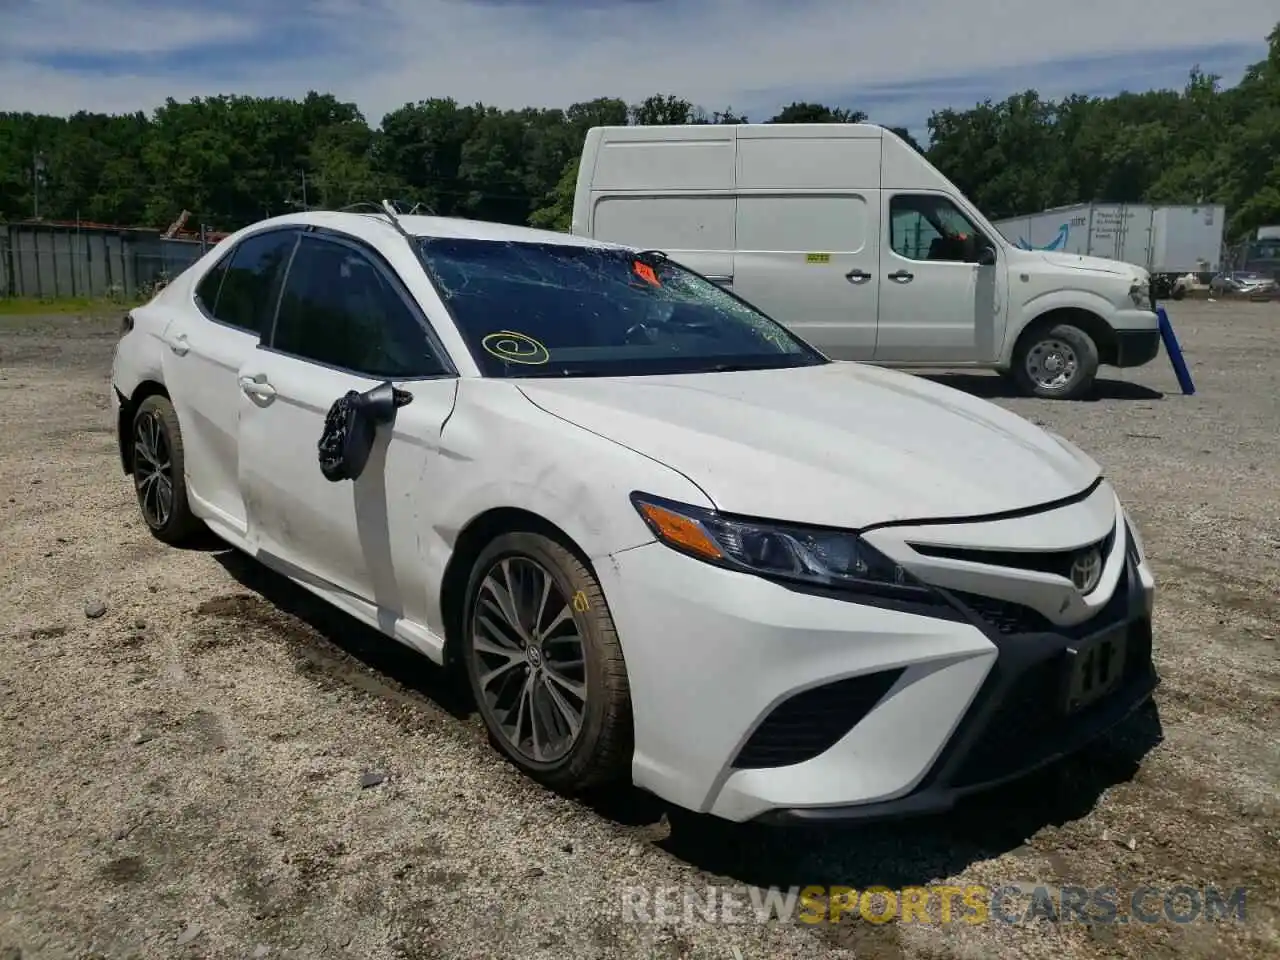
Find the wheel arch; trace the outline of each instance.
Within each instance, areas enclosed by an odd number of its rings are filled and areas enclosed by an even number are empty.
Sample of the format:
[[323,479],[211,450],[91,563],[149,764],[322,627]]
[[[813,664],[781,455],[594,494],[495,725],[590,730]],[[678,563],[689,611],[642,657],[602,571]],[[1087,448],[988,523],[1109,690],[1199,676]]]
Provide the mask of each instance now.
[[462,637],[466,586],[476,560],[487,545],[500,536],[508,533],[523,532],[541,534],[569,551],[594,577],[595,569],[586,552],[569,533],[539,513],[524,508],[506,506],[487,509],[475,516],[462,527],[454,542],[454,546],[441,578],[440,589],[440,610],[444,628],[444,666],[451,669],[458,664]]
[[117,439],[122,469],[127,476],[133,474],[132,445],[129,441],[132,433],[132,423],[139,405],[152,396],[162,396],[168,399],[172,399],[164,384],[156,380],[146,379],[139,383],[127,397],[117,391],[120,402],[117,420]]
[[1114,330],[1107,320],[1095,312],[1081,307],[1056,307],[1041,313],[1025,326],[1015,341],[1010,358],[1010,369],[1018,363],[1023,350],[1034,337],[1059,324],[1066,324],[1076,327],[1089,336],[1097,348],[1100,365],[1114,365],[1118,355],[1118,341]]

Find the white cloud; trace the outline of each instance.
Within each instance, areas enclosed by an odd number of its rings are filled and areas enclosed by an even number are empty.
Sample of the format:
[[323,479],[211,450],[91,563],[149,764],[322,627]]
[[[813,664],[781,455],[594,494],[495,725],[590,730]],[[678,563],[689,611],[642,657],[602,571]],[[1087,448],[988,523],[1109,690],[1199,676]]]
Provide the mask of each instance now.
[[[300,7],[246,0],[215,3],[202,14],[199,0],[188,0],[180,12],[151,0],[42,0],[27,6],[0,9],[0,108],[53,112],[150,109],[166,98],[226,92],[297,95],[313,87],[357,102],[372,120],[405,102],[439,95],[506,106],[560,105],[605,94],[634,101],[657,91],[675,93],[710,107],[774,106],[779,97],[820,99],[844,93],[856,104],[859,91],[888,85],[1004,72],[1020,88],[1028,80],[1045,92],[1104,88],[1126,69],[1122,57],[1150,63],[1162,51],[1182,75],[1195,59],[1191,49],[1238,42],[1260,46],[1280,15],[1273,0],[1229,0],[1230,14],[1206,17],[1202,3],[1168,0],[1153,17],[1150,0],[1081,0],[1061,4],[1032,0],[918,0],[910,4],[865,0],[682,0],[676,3],[470,3],[465,0],[317,0]],[[274,54],[254,60],[200,57],[181,73],[149,66],[145,56],[110,74],[88,76],[32,62],[40,53],[89,56],[175,53],[228,42],[249,42]],[[1065,59],[1105,56],[1118,59],[1075,67],[1071,75],[1040,74],[1036,67]]]

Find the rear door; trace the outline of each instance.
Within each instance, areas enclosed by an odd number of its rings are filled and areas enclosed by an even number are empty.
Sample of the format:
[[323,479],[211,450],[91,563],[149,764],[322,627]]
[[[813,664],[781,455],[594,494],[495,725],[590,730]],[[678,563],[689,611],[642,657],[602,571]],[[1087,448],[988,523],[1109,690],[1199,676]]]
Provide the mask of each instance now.
[[186,481],[190,495],[210,523],[236,538],[243,537],[247,526],[238,477],[238,370],[259,344],[262,329],[274,313],[285,265],[297,236],[293,229],[275,229],[246,236],[203,277],[195,289],[194,308],[172,318],[163,335],[168,348],[162,361],[165,381],[183,430]]
[[[393,617],[424,618],[431,572],[426,568],[419,534],[430,527],[436,442],[453,405],[457,380],[428,322],[391,267],[370,248],[351,239],[330,233],[307,233],[300,238],[285,281],[278,314],[267,345],[252,352],[238,372],[241,393],[239,481],[244,494],[251,547],[286,570],[367,601]],[[349,391],[363,392],[388,380],[408,391],[414,399],[398,411],[392,427],[381,427],[364,473],[354,481],[329,482],[319,468],[318,445],[330,406]]]

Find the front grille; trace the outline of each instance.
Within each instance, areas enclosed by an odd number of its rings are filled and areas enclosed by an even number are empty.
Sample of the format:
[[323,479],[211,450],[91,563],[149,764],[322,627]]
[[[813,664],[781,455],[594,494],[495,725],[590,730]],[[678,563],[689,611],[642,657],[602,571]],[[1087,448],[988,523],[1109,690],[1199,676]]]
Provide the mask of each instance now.
[[1035,571],[1055,575],[1070,580],[1070,571],[1073,560],[1083,552],[1095,547],[1099,548],[1104,559],[1108,556],[1114,541],[1114,530],[1101,540],[1071,550],[1046,552],[1032,551],[1011,551],[942,547],[932,545],[911,543],[912,549],[925,556],[964,561],[992,566]]
[[895,684],[905,670],[900,668],[848,678],[804,691],[780,703],[754,731],[731,765],[739,769],[775,768],[801,763],[818,756],[828,750],[866,716]]
[[950,590],[951,596],[997,633],[1007,636],[1022,634],[1053,633],[1072,638],[1087,636],[1124,619],[1128,611],[1128,577],[1124,574],[1119,580],[1109,601],[1092,618],[1073,626],[1057,626],[1038,611],[1030,607],[1003,599]]
[[[1124,677],[1116,691],[1077,713],[1068,715],[1060,708],[1065,661],[1065,653],[1040,662],[1016,679],[1003,694],[1000,703],[969,750],[963,763],[951,780],[957,788],[1004,779],[1050,755],[1065,732],[1075,725],[1087,725],[1096,714],[1107,709],[1116,698],[1128,695],[1134,683],[1151,671],[1152,636],[1149,620],[1132,623],[1126,642]],[[1002,683],[998,667],[987,679],[994,688]]]

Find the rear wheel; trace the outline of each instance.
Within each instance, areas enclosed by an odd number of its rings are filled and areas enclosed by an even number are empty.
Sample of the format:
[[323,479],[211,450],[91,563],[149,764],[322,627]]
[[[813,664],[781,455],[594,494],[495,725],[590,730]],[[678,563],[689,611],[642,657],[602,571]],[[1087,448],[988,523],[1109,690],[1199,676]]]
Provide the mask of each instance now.
[[536,533],[512,533],[498,537],[478,556],[468,584],[464,636],[464,661],[471,689],[494,745],[527,775],[549,786],[571,792],[628,780],[632,749],[632,716],[626,669],[613,621],[596,578],[573,554],[557,542]]
[[184,448],[176,413],[167,397],[156,395],[147,398],[139,405],[132,423],[132,458],[133,476],[140,512],[151,533],[161,541],[174,545],[185,542],[202,529],[202,522],[191,513],[185,486]]
[[1088,393],[1093,387],[1099,364],[1098,348],[1086,332],[1064,323],[1041,327],[1029,333],[1020,345],[1014,358],[1013,374],[1023,394],[1048,399],[1077,399]]

